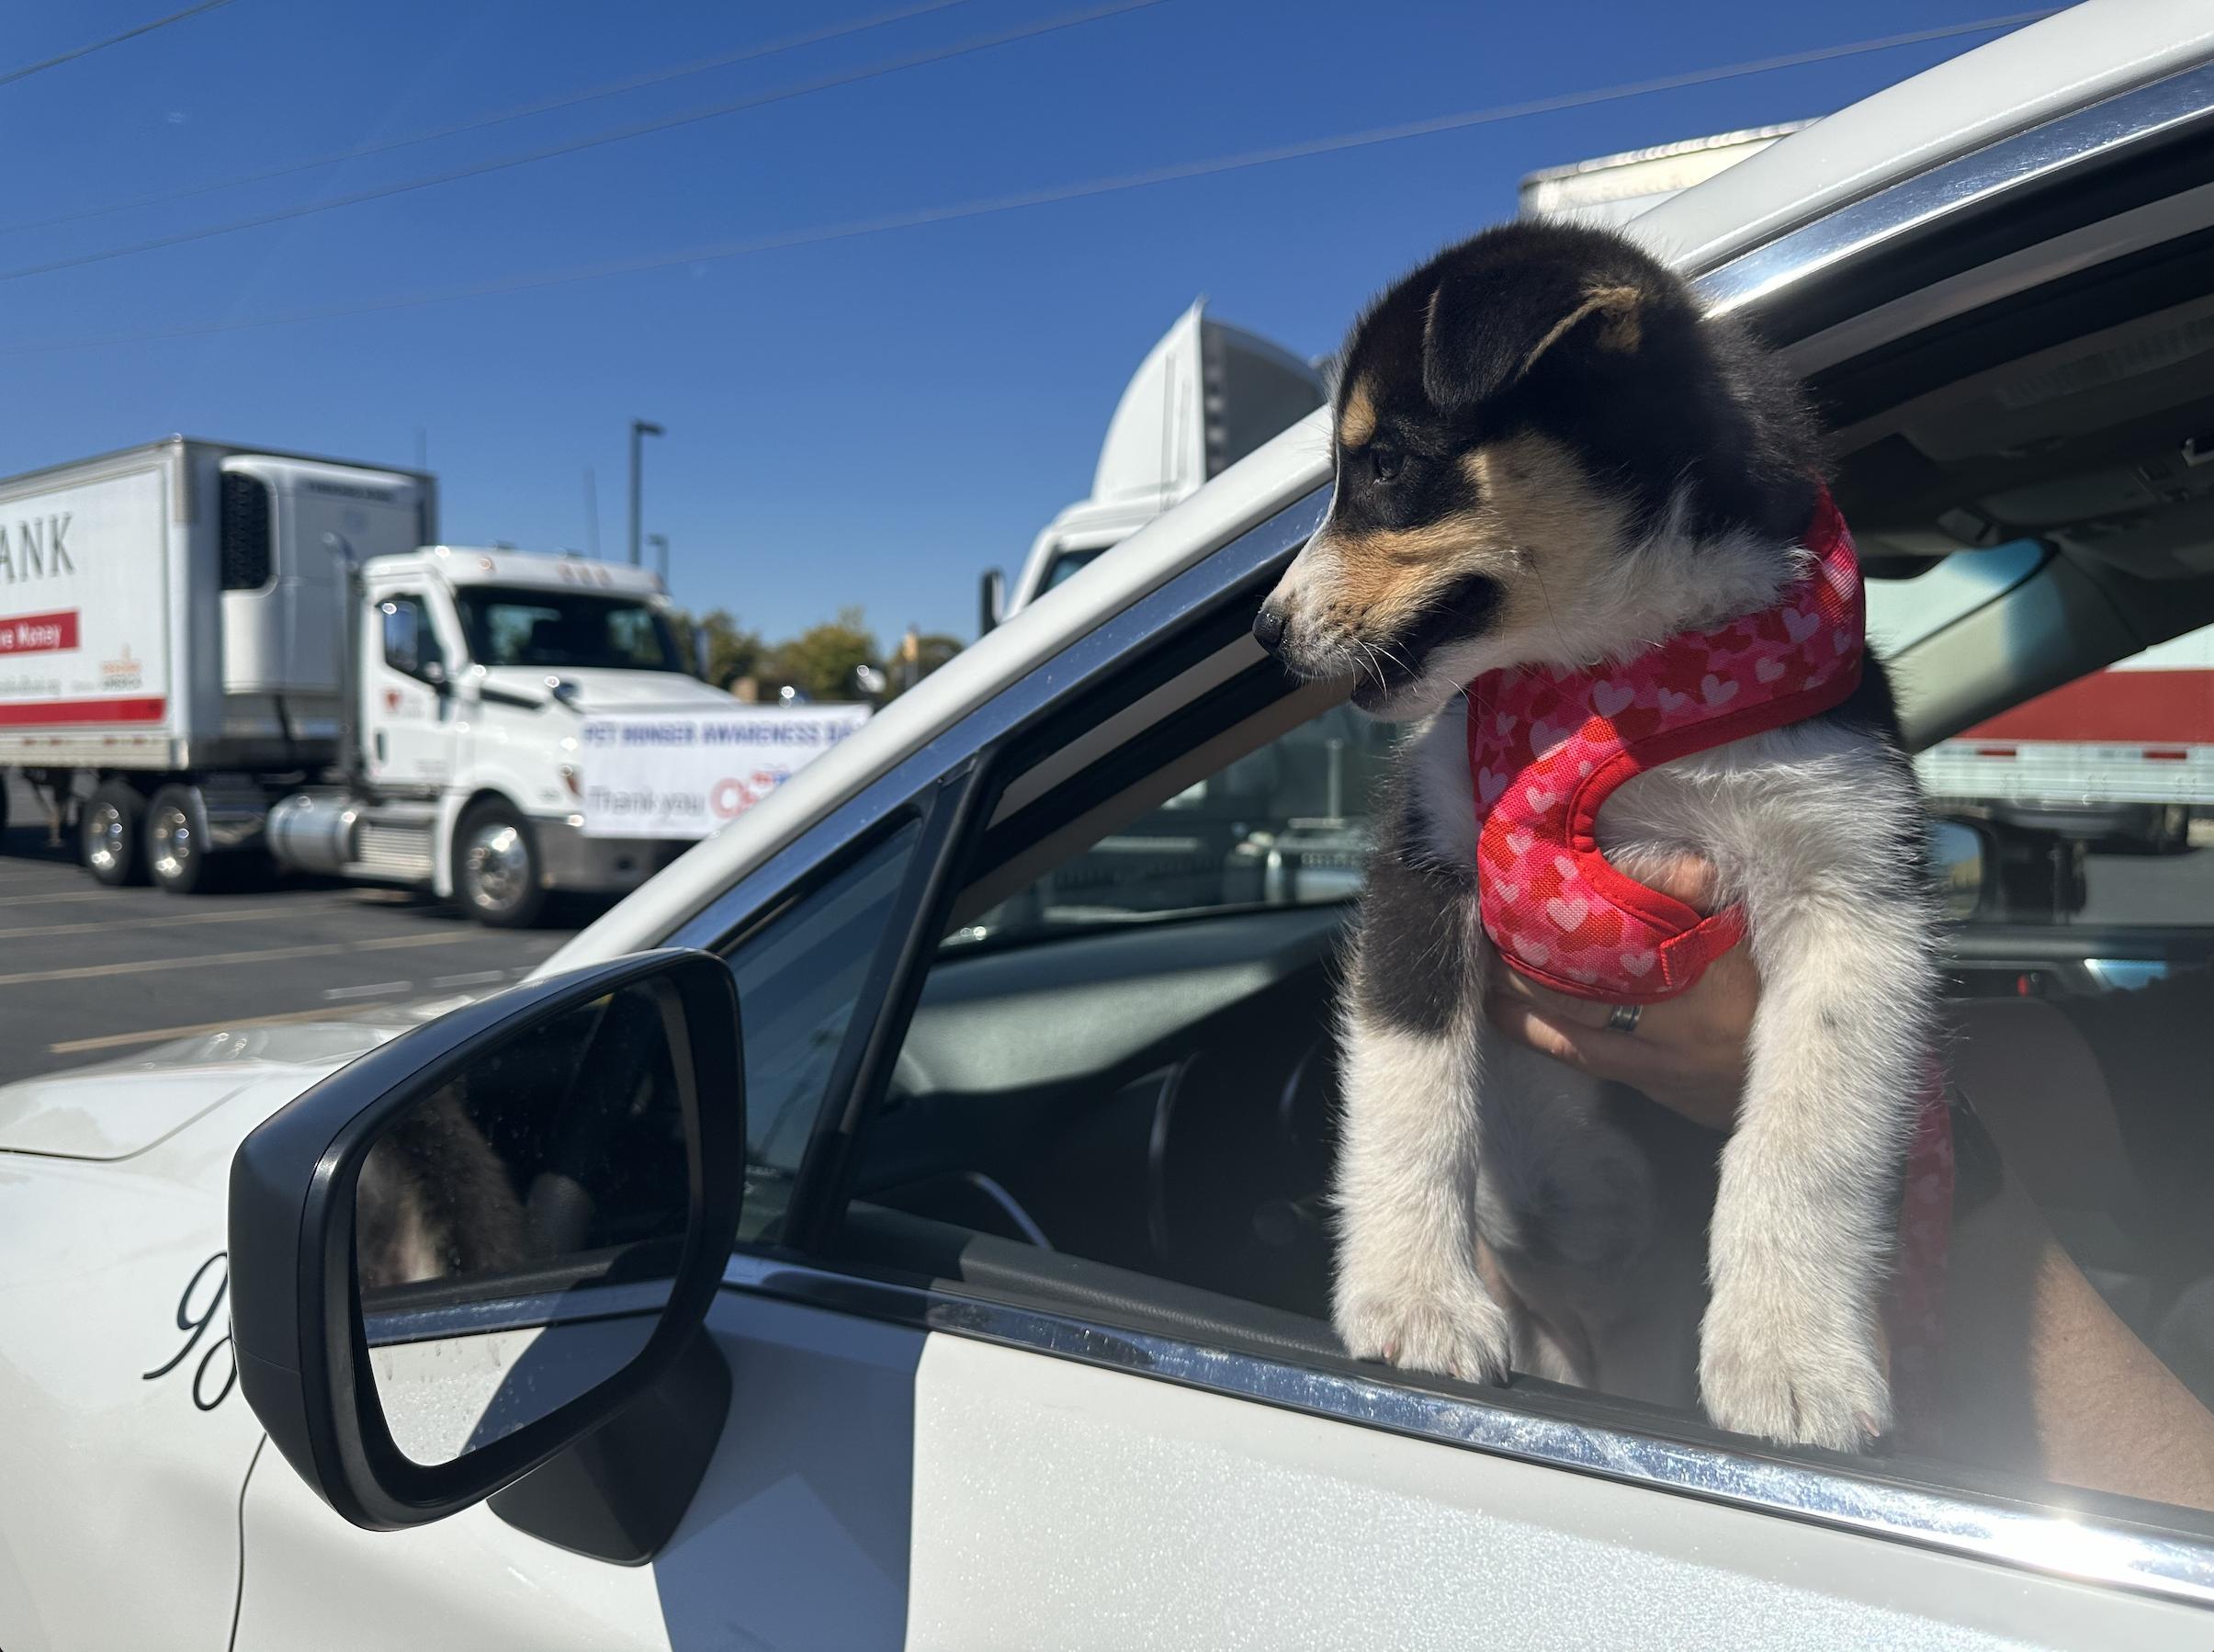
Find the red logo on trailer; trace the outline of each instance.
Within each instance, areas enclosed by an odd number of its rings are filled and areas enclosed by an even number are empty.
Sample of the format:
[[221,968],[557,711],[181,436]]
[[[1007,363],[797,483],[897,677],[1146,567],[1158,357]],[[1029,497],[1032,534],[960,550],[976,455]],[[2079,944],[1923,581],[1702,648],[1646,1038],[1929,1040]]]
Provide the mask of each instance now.
[[0,654],[73,651],[78,645],[78,613],[73,610],[0,618]]

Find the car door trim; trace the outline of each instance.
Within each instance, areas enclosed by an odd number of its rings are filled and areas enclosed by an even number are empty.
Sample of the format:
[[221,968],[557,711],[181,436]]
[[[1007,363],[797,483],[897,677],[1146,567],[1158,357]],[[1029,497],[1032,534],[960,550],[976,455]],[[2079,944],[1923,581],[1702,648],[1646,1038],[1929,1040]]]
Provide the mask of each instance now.
[[[1713,314],[1788,305],[1802,284],[1888,243],[1900,243],[1942,225],[1958,224],[2011,192],[2050,184],[2116,159],[2124,151],[2162,141],[2204,123],[2214,102],[2214,64],[2200,64],[2102,99],[1881,188],[1698,275],[1694,286]],[[1779,342],[1801,343],[1802,334],[1773,325],[1765,330]]]
[[1195,1343],[1059,1312],[848,1273],[778,1256],[737,1251],[724,1270],[725,1289],[980,1341],[1474,1451],[1929,1548],[2036,1573],[2214,1607],[2214,1540],[1997,1497],[1927,1489],[1749,1451],[1735,1451],[1556,1418],[1463,1397]]

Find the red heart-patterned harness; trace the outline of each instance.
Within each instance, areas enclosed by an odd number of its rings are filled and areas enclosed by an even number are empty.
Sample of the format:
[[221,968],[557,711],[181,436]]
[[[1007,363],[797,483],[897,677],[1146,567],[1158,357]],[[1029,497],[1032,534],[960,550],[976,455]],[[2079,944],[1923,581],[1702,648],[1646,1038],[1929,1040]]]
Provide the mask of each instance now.
[[[1619,871],[1599,852],[1596,822],[1606,798],[1631,777],[1674,759],[1811,718],[1840,705],[1859,684],[1866,645],[1861,571],[1846,525],[1825,491],[1819,496],[1805,541],[1811,566],[1771,606],[1706,632],[1677,634],[1623,664],[1579,669],[1512,668],[1486,673],[1467,685],[1467,744],[1477,824],[1481,922],[1498,953],[1520,973],[1576,998],[1644,1004],[1679,994],[1745,935],[1743,911],[1734,906],[1707,916]],[[1942,1307],[1942,1284],[1952,1199],[1952,1142],[1941,1074],[1932,1066],[1910,1151],[1890,1321],[1902,1412],[1926,1412]]]

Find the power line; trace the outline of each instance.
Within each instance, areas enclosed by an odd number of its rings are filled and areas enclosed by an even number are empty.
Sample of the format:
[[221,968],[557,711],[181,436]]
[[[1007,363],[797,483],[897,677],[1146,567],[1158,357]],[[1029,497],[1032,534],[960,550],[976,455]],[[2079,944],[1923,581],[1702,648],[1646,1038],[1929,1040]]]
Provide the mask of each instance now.
[[0,271],[0,282],[59,272],[243,232],[514,168],[864,82],[912,68],[929,65],[1162,4],[1165,0],[1110,0],[1109,4],[790,85],[683,114],[658,118],[521,153],[471,164],[391,185],[375,187],[220,224]]
[[275,179],[465,134],[746,62],[760,60],[966,4],[969,0],[927,0],[919,4],[760,45],[641,74],[460,122],[188,187],[77,209],[46,218],[0,225],[0,233],[12,233],[52,227]]
[[103,50],[227,5],[231,0],[204,0],[200,3],[45,60],[0,74],[0,86],[12,84],[41,72],[85,57]]
[[117,345],[153,343],[365,315],[706,263],[1097,197],[1564,110],[2022,25],[2054,14],[2040,10],[1904,33],[1419,120],[1062,186],[780,232],[672,254],[653,255],[339,306],[166,329],[0,347],[0,357]]

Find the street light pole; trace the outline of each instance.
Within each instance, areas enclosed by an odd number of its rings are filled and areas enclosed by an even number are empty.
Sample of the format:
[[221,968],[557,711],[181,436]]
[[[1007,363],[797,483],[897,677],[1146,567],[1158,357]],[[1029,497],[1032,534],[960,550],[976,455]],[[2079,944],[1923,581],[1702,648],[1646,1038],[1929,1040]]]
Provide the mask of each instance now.
[[656,566],[658,574],[664,588],[667,584],[669,567],[669,543],[667,536],[660,534],[653,534],[646,536],[646,542],[654,549],[656,555]]
[[644,436],[662,436],[665,433],[662,426],[648,421],[634,419],[630,424],[629,561],[634,566],[639,565],[641,559],[641,440]]

